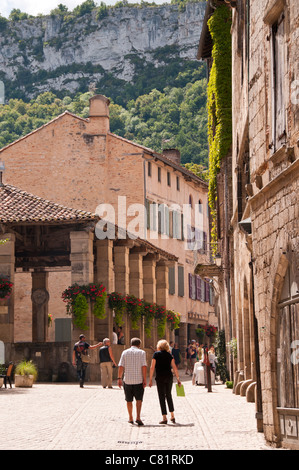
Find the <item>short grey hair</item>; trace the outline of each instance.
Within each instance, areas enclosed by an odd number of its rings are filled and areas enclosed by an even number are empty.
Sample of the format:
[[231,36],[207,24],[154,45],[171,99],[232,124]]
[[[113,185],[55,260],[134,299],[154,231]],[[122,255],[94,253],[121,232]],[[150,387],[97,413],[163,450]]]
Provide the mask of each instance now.
[[103,344],[105,344],[111,340],[108,338],[104,338],[103,340]]

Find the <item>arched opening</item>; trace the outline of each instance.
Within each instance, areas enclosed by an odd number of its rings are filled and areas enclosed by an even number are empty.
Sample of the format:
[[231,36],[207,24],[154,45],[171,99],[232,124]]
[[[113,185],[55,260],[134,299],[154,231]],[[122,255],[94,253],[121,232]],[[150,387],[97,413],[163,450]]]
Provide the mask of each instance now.
[[299,293],[298,274],[296,277],[296,269],[298,270],[296,263],[292,261],[289,263],[285,256],[280,266],[280,271],[275,278],[273,306],[272,316],[276,311],[276,378],[275,382],[276,396],[273,397],[277,407],[277,426],[280,431],[281,441],[290,444],[298,446],[299,444],[299,343]]

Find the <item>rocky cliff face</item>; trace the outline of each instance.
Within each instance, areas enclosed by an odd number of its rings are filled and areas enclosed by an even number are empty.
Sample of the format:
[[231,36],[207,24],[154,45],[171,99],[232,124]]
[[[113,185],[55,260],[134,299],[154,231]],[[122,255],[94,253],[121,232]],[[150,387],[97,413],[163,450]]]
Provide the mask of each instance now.
[[49,16],[32,18],[16,22],[9,22],[0,39],[0,79],[4,81],[7,91],[13,96],[12,90],[20,89],[24,96],[30,97],[47,90],[65,90],[72,93],[100,80],[111,78],[131,83],[143,66],[150,64],[157,68],[164,65],[166,60],[173,58],[196,60],[196,53],[202,26],[206,2],[187,4],[185,11],[179,11],[177,4],[151,7],[133,7],[109,8],[107,16],[101,19],[97,18],[96,11],[67,21],[59,16]]

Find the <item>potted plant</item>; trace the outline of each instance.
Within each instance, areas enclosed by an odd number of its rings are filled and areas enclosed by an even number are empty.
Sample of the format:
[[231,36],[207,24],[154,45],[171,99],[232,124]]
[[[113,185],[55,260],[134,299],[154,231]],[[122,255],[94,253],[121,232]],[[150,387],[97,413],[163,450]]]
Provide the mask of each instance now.
[[29,361],[24,360],[17,364],[15,371],[15,387],[32,387],[33,383],[36,381],[37,377],[37,369],[36,367],[31,360]]

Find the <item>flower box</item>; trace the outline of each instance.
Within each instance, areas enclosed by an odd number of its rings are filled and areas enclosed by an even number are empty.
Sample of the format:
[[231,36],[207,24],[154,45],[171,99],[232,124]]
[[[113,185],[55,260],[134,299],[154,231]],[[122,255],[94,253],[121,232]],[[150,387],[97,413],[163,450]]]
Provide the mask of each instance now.
[[15,374],[15,387],[23,387],[25,388],[32,387],[32,386],[34,382],[34,376],[32,375],[19,375]]

